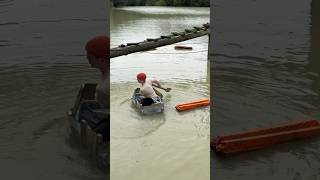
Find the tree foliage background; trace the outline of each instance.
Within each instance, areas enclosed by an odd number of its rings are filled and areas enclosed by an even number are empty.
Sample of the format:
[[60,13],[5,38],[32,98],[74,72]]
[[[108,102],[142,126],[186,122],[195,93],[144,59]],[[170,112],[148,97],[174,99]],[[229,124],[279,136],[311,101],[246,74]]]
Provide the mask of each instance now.
[[111,2],[115,7],[122,6],[183,6],[192,7],[190,6],[197,7],[209,7],[210,5],[210,0],[111,0]]

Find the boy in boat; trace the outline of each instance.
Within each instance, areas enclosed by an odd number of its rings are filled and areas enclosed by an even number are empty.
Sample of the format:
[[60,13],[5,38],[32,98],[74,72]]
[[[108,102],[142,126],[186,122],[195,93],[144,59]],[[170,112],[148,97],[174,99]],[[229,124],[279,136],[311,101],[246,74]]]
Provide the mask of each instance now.
[[97,84],[95,92],[95,99],[100,107],[97,108],[104,110],[102,116],[93,112],[88,109],[83,111],[87,112],[85,115],[87,120],[93,119],[93,121],[100,121],[97,123],[97,127],[94,127],[96,132],[102,134],[104,141],[110,141],[109,127],[110,127],[109,120],[108,122],[109,117],[107,114],[109,110],[110,106],[109,101],[109,81],[110,83],[109,75],[110,63],[109,59],[110,51],[110,41],[108,37],[104,36],[98,36],[88,41],[85,48],[87,53],[87,59],[92,68],[97,68],[101,73],[101,81]]
[[[103,36],[98,36],[88,41],[85,47],[87,54],[86,52],[87,59],[92,68],[97,68],[101,73],[101,81],[97,84],[95,92],[95,99],[98,104],[98,109],[102,110],[102,114],[92,111],[89,107],[89,103],[85,109],[89,122],[91,118],[95,123],[95,127],[91,127],[95,129],[95,132],[100,134],[103,136],[103,140],[109,144],[110,144],[110,117],[108,113],[110,108],[109,88],[110,80],[109,76],[110,62],[110,41],[109,37]],[[109,161],[109,152],[105,152],[103,155],[103,160],[105,165],[107,165]]]
[[94,38],[87,42],[86,46],[87,56],[88,61],[91,66],[91,67],[99,69],[101,73],[101,80],[98,84],[96,88],[95,97],[96,101],[103,107],[105,108],[109,108],[109,82],[110,84],[109,75],[110,63],[109,59],[110,51],[110,41],[108,37],[102,36],[98,36]]
[[159,81],[155,79],[146,79],[147,77],[145,73],[140,73],[138,74],[137,75],[137,80],[142,86],[140,89],[140,95],[143,97],[140,97],[140,101],[142,105],[142,106],[146,106],[150,105],[154,103],[154,100],[158,99],[159,97],[155,91],[153,87],[157,87],[166,90],[167,92],[171,90],[168,87],[167,89],[162,87]]

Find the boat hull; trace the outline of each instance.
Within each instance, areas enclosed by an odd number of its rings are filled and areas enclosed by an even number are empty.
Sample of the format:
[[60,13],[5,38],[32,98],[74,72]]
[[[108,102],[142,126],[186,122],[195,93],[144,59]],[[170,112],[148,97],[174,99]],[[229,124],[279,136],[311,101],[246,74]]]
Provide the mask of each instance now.
[[[104,112],[97,115],[97,119],[92,119],[86,118],[80,114],[83,114],[84,108],[82,108],[88,104],[92,104],[96,103],[97,104],[94,100],[94,95],[96,84],[83,84],[80,89],[73,108],[68,112],[68,116],[69,126],[73,133],[77,135],[81,143],[88,151],[90,155],[95,162],[99,168],[106,169],[109,165],[109,141],[106,140],[101,133],[97,132],[97,130],[102,123],[109,123],[109,113],[106,109]],[[103,115],[107,119],[103,119],[101,114],[105,114]],[[99,117],[102,120],[98,120]],[[105,130],[109,132],[106,128]]]
[[146,115],[148,114],[161,113],[164,111],[164,107],[163,96],[160,92],[155,90],[159,98],[155,99],[154,101],[155,101],[152,105],[144,106],[140,103],[139,98],[139,96],[140,88],[136,88],[133,94],[132,99],[132,104],[137,108],[140,113]]

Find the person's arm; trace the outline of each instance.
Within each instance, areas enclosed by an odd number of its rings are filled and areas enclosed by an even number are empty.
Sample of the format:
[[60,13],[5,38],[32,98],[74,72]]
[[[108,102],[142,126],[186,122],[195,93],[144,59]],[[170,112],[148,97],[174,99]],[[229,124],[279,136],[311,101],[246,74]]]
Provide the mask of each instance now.
[[154,79],[152,81],[151,79],[152,86],[165,90],[167,92],[171,91],[171,88],[166,88],[162,86],[158,80]]
[[159,87],[162,88],[161,84],[160,83],[157,79],[152,79],[151,81],[153,86]]

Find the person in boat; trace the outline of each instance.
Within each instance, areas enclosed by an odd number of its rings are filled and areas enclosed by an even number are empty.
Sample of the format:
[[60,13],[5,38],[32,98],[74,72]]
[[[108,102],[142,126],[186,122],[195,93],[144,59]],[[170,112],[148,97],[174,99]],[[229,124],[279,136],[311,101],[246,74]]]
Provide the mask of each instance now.
[[97,36],[87,42],[86,47],[85,45],[87,59],[92,68],[97,68],[101,73],[101,78],[99,83],[97,84],[95,92],[95,99],[97,103],[98,107],[95,104],[95,108],[105,109],[105,116],[97,115],[92,112],[87,111],[87,116],[92,116],[86,119],[95,118],[101,118],[101,120],[95,128],[95,132],[102,134],[104,141],[110,141],[110,136],[109,129],[110,125],[108,119],[109,117],[107,112],[108,112],[110,108],[109,97],[109,88],[110,80],[109,76],[110,62],[109,58],[110,54],[110,41],[109,37],[103,36]]
[[87,59],[92,68],[97,68],[101,73],[101,79],[96,88],[95,97],[96,100],[102,107],[109,108],[109,86],[110,80],[109,75],[110,63],[109,59],[110,51],[110,41],[108,37],[104,36],[98,36],[88,41],[86,45]]
[[156,99],[160,98],[155,91],[153,87],[157,87],[162,89],[166,89],[162,87],[160,83],[157,79],[147,79],[147,77],[145,73],[140,73],[138,74],[137,75],[137,80],[142,86],[140,89],[139,95],[140,95],[139,99],[142,106],[146,106],[150,105],[154,103]]

